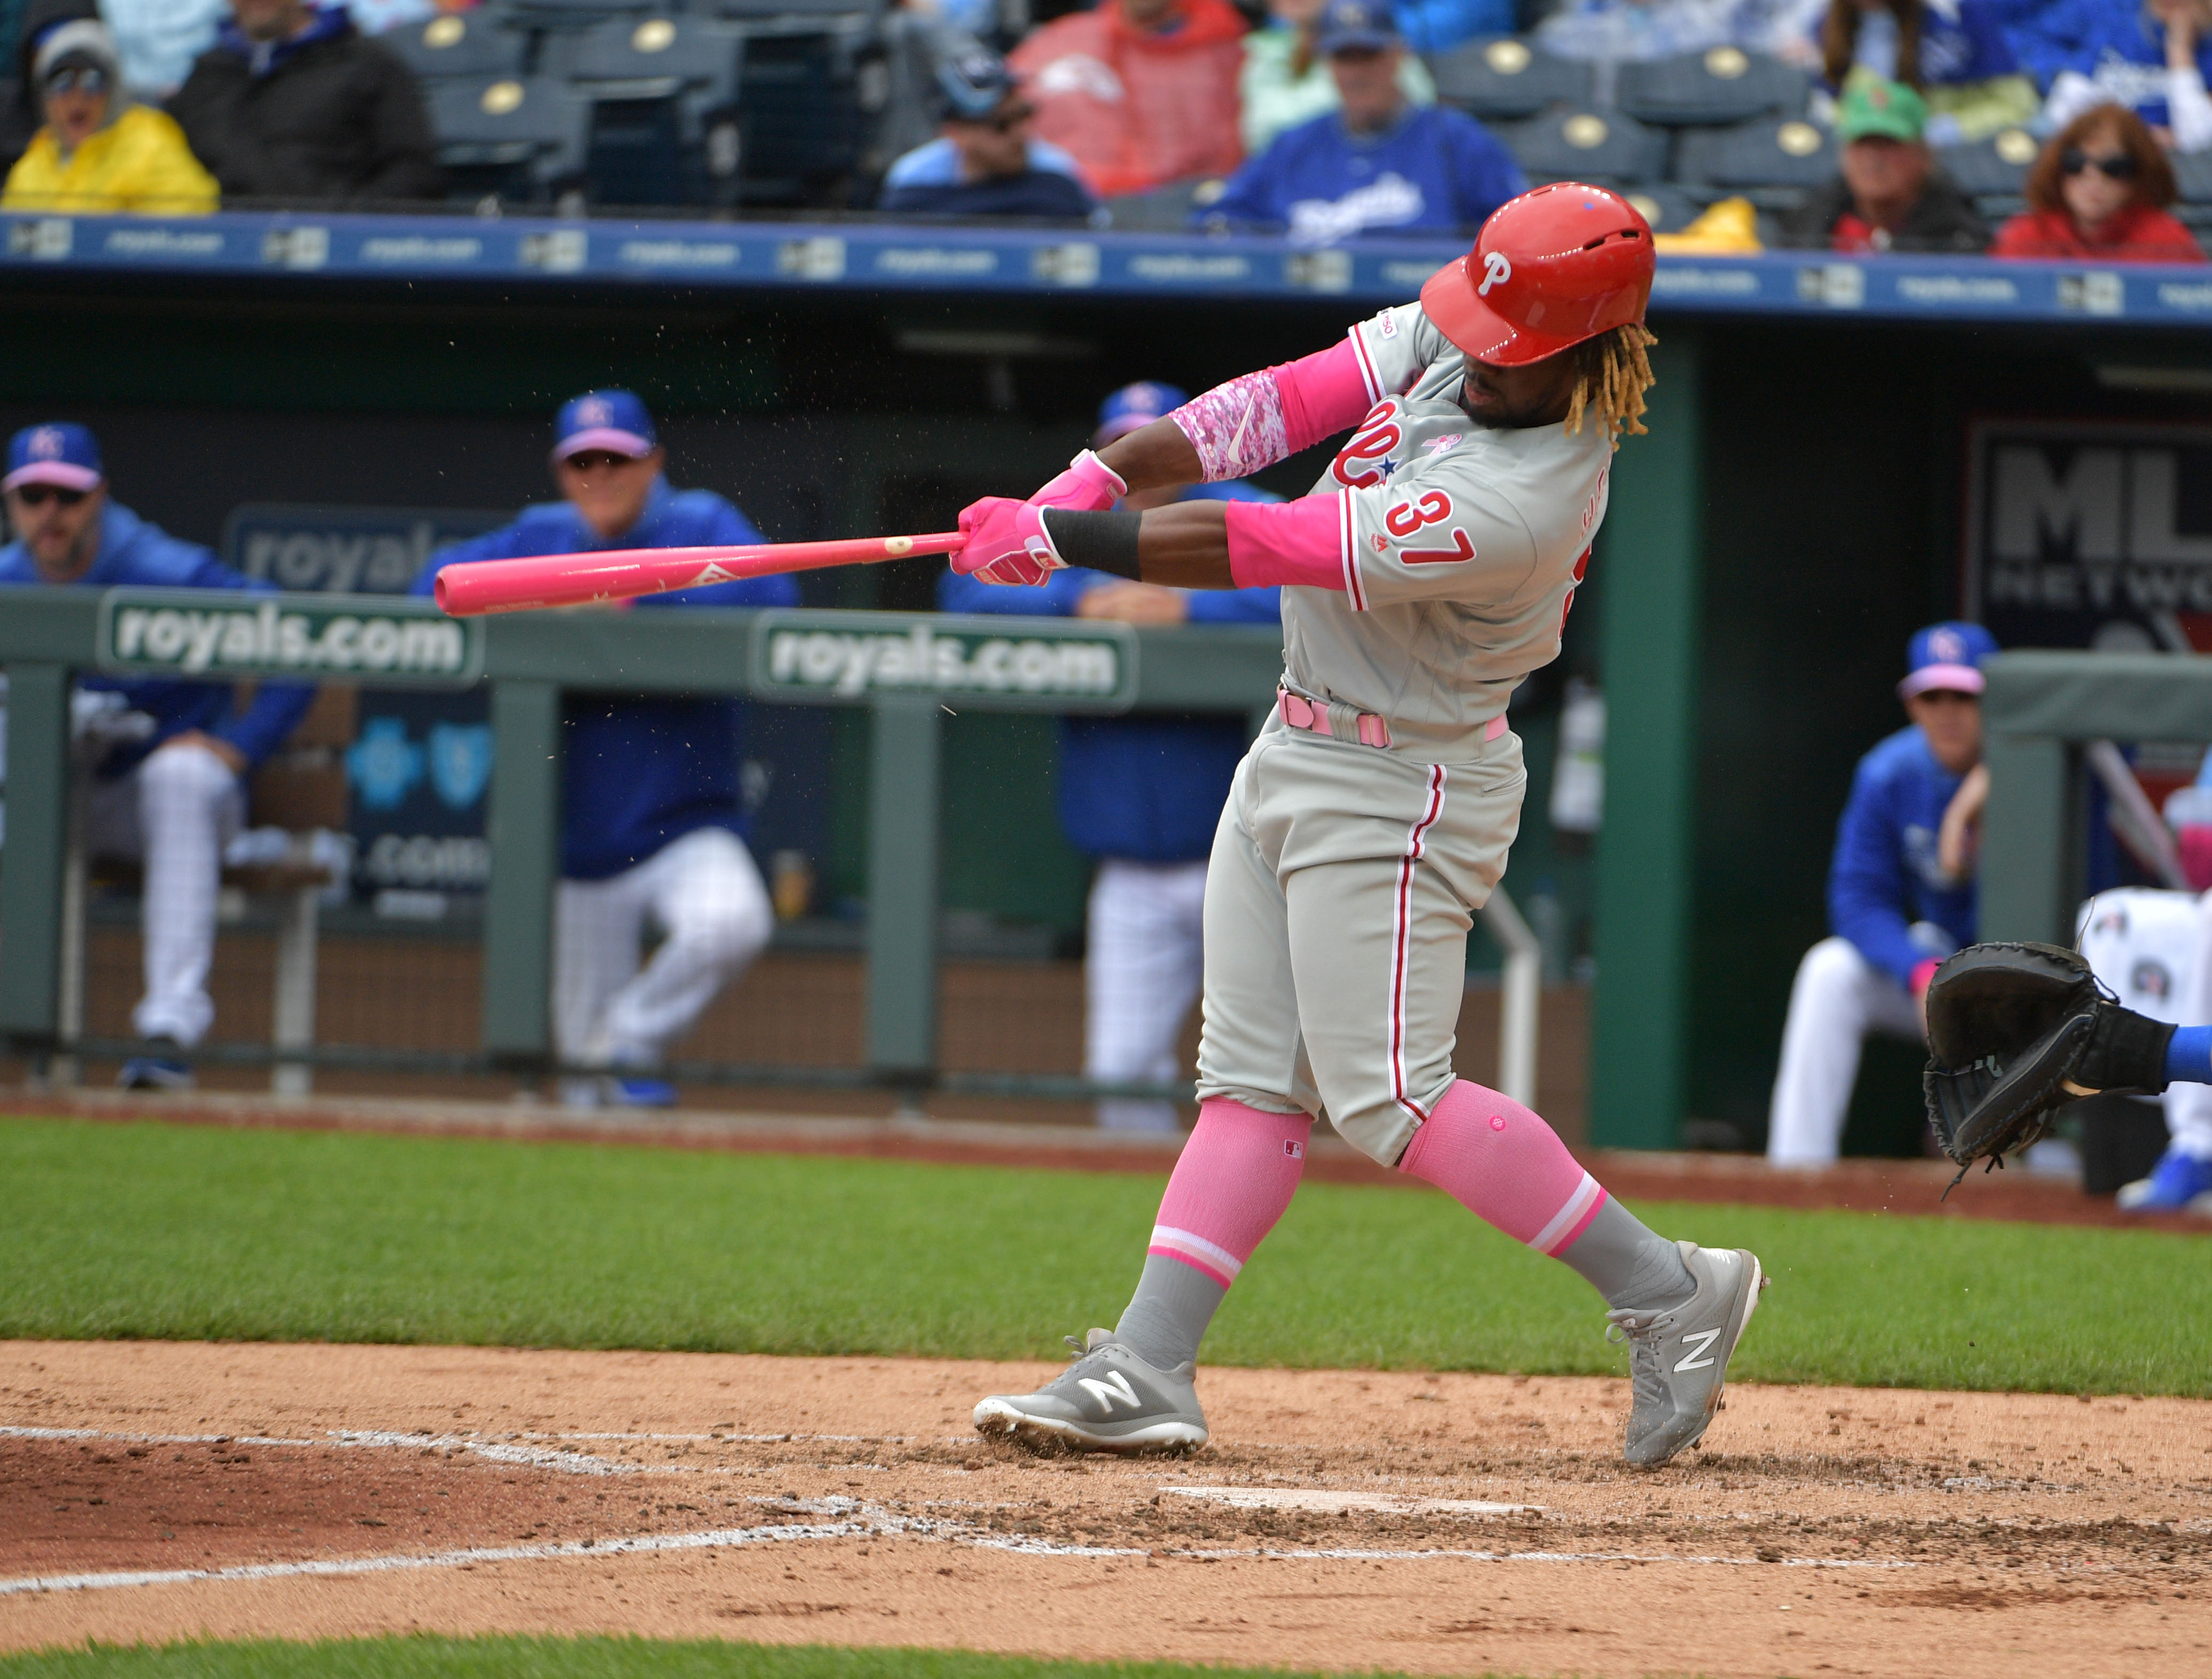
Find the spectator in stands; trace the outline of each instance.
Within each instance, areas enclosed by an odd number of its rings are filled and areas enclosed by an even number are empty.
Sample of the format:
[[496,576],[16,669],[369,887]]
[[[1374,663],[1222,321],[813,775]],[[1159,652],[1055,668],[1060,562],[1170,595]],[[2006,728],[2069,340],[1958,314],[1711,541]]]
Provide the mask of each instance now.
[[231,15],[228,0],[102,0],[100,13],[114,36],[122,58],[125,83],[134,95],[151,102],[167,101],[182,84],[199,55],[215,44],[222,22]]
[[2062,128],[2094,105],[2114,102],[2135,111],[2166,145],[2186,154],[2212,147],[2212,97],[2207,97],[2207,77],[2212,76],[2212,0],[2056,0],[2021,40],[2022,56],[2050,89],[2044,115],[2051,128]]
[[175,215],[211,212],[218,204],[216,182],[194,158],[174,120],[159,110],[131,101],[123,85],[119,57],[106,27],[95,20],[76,19],[50,27],[37,46],[32,72],[46,119],[0,190],[0,208],[24,210]]
[[1475,120],[1448,106],[1410,107],[1397,80],[1406,51],[1385,0],[1328,0],[1316,42],[1339,91],[1340,108],[1290,131],[1239,170],[1218,200],[1193,215],[1202,226],[1286,227],[1292,243],[1328,246],[1374,233],[1473,228],[1500,204],[1526,190],[1527,181],[1510,151]]
[[1095,9],[1070,12],[1036,29],[1008,59],[1038,108],[1037,136],[1072,153],[1093,190],[1107,197],[1140,192],[1172,182],[1230,174],[1243,158],[1237,128],[1243,19],[1225,0],[1100,0]]
[[[1316,45],[1320,18],[1328,0],[1276,0],[1267,23],[1244,37],[1244,61],[1240,80],[1242,110],[1240,132],[1247,155],[1258,157],[1279,135],[1338,108],[1337,86]],[[1401,58],[1397,82],[1407,103],[1419,107],[1434,104],[1437,97],[1433,79],[1419,57],[1409,52]],[[1400,11],[1401,32],[1408,30],[1404,9]],[[1499,31],[1510,28],[1510,9],[1503,9],[1508,19]]]
[[441,186],[428,116],[412,73],[388,48],[358,33],[342,7],[316,8],[304,0],[232,0],[233,19],[223,26],[216,45],[200,57],[171,106],[195,152],[211,169],[226,197],[316,201],[394,201],[434,198]]
[[1818,46],[1821,70],[1831,88],[1842,89],[1856,76],[1899,81],[1921,93],[1931,108],[1925,136],[1932,145],[1973,141],[2034,119],[2041,100],[2033,79],[2023,73],[2004,33],[1993,0],[1834,0],[1819,25]]
[[1996,257],[2202,263],[2205,256],[2188,228],[2167,211],[2177,192],[2172,165],[2146,125],[2133,112],[2115,104],[2093,107],[2046,143],[2025,184],[2030,209],[2001,226],[1990,252]]
[[[82,676],[71,701],[77,760],[91,779],[84,806],[84,843],[92,857],[143,860],[143,995],[133,1013],[133,1030],[149,1043],[149,1053],[126,1062],[120,1078],[125,1088],[185,1089],[193,1080],[186,1054],[211,1025],[215,1009],[208,991],[222,852],[243,824],[246,778],[298,725],[314,697],[312,687],[264,682],[241,711],[227,684]],[[268,593],[270,588],[222,566],[207,549],[172,538],[110,498],[98,440],[82,425],[56,422],[25,428],[9,441],[5,478],[0,481],[13,539],[0,552],[0,585],[46,585],[100,589],[131,586]]]
[[1807,0],[1567,0],[1535,29],[1536,40],[1546,50],[1560,57],[1609,62],[1647,61],[1730,44],[1747,51],[1802,56]]
[[1970,204],[1937,166],[1923,137],[1927,107],[1918,94],[1900,83],[1869,78],[1853,83],[1839,103],[1838,134],[1843,143],[1839,178],[1783,219],[1781,242],[1784,246],[1860,252],[1975,252],[1988,246],[1990,233]]
[[[1246,745],[1241,718],[1158,715],[1061,719],[1057,782],[1060,822],[1072,844],[1097,861],[1087,914],[1085,1077],[1103,1082],[1168,1083],[1182,1074],[1176,1055],[1183,1024],[1199,995],[1201,970],[1201,908],[1207,859],[1232,775]],[[1186,593],[1079,569],[1055,571],[1041,588],[996,588],[948,572],[939,581],[939,601],[946,611],[1085,617],[1160,627],[1190,623],[1279,624],[1279,589]],[[1105,399],[1092,445],[1099,448],[1183,404],[1185,392],[1149,380],[1127,386]],[[1165,1133],[1177,1128],[1170,1102],[1121,1098],[1100,1101],[1097,1121],[1106,1128]],[[1278,498],[1237,480],[1139,494],[1121,504],[1139,508],[1185,498],[1273,502]]]
[[1836,1159],[1864,1038],[1872,1031],[1917,1041],[1923,1034],[1925,990],[1943,956],[1976,940],[1977,897],[1970,864],[1955,873],[1939,857],[1939,840],[1952,806],[1987,782],[1970,774],[1981,761],[1980,663],[1997,648],[1988,631],[1973,623],[1944,623],[1920,630],[1911,639],[1908,675],[1899,686],[1911,724],[1882,741],[1860,760],[1838,831],[1826,894],[1832,936],[1814,946],[1802,960],[1793,984],[1771,1112],[1767,1158],[1775,1165],[1817,1166]]
[[0,172],[10,167],[27,149],[44,119],[33,70],[38,46],[47,32],[60,22],[79,18],[97,20],[98,13],[94,0],[30,0],[21,17],[12,80],[0,85]]
[[[562,1096],[571,1105],[670,1106],[677,1092],[653,1074],[665,1052],[767,945],[774,919],[766,888],[742,837],[747,824],[740,791],[742,710],[728,697],[629,697],[571,691],[563,703],[562,878],[556,894],[553,1010],[556,1045],[564,1064],[603,1070],[564,1080]],[[646,405],[629,391],[605,389],[572,398],[557,414],[552,472],[564,500],[529,508],[512,524],[433,555],[414,587],[427,595],[443,565],[585,551],[761,543],[763,536],[732,504],[710,490],[671,489],[663,475],[665,457]],[[629,605],[646,612],[703,605],[792,605],[799,597],[790,577],[777,575],[652,595]],[[641,940],[648,920],[665,935],[651,961],[640,969]]]
[[879,207],[890,214],[1084,218],[1096,205],[1071,155],[1059,148],[1034,137],[1031,130],[1036,112],[1000,58],[980,47],[940,62],[936,76],[942,106],[941,137],[897,158],[887,173]]

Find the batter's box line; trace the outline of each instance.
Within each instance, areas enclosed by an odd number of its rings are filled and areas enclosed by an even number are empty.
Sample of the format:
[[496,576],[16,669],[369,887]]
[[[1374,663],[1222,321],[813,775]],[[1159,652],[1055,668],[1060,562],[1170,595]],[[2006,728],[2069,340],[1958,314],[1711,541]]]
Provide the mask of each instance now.
[[1772,1565],[1746,1558],[1652,1556],[1632,1554],[1338,1548],[1172,1549],[1069,1545],[1029,1536],[989,1535],[956,1524],[908,1518],[858,1506],[858,1519],[491,1548],[472,1548],[418,1554],[239,1565],[216,1569],[143,1570],[0,1579],[0,1597],[123,1589],[206,1582],[229,1583],[301,1578],[331,1578],[496,1564],[625,1556],[860,1537],[879,1540],[900,1537],[1013,1554],[1091,1559],[1155,1556],[1204,1562],[1247,1559],[1382,1561],[1578,1562],[1894,1569],[1915,1568],[1915,1562],[1793,1558]]

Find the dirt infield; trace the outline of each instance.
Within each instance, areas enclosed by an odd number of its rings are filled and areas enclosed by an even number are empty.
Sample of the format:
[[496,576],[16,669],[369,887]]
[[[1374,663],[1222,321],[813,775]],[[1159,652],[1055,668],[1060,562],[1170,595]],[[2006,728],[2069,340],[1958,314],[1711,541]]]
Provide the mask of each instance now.
[[[473,1137],[526,1142],[580,1141],[715,1152],[813,1154],[1080,1171],[1166,1173],[1174,1166],[1182,1140],[1101,1131],[1086,1123],[1043,1124],[973,1120],[905,1121],[820,1114],[741,1113],[702,1110],[612,1116],[578,1113],[548,1104],[332,1097],[283,1102],[262,1093],[229,1092],[150,1096],[82,1089],[0,1092],[0,1108],[11,1114],[117,1122],[148,1120],[223,1127]],[[2212,1235],[2212,1220],[2181,1214],[2144,1216],[2119,1212],[2110,1196],[2090,1196],[2070,1182],[2011,1172],[1978,1171],[1945,1196],[1956,1169],[1936,1160],[1848,1159],[1819,1171],[1776,1171],[1758,1156],[1576,1149],[1577,1157],[1613,1192],[1632,1201],[1668,1200],[2163,1230]],[[1312,1140],[1305,1180],[1417,1188],[1322,1130]]]
[[975,1439],[965,1419],[979,1392],[1031,1384],[1042,1366],[365,1347],[0,1342],[0,1647],[198,1635],[344,1635],[389,1630],[608,1632],[1445,1671],[2012,1676],[2034,1662],[2082,1675],[2204,1674],[2212,1659],[2212,1403],[1740,1385],[1700,1451],[1660,1473],[1627,1472],[1616,1457],[1626,1384],[1594,1379],[1217,1370],[1201,1378],[1216,1442],[1188,1460],[1040,1458]]

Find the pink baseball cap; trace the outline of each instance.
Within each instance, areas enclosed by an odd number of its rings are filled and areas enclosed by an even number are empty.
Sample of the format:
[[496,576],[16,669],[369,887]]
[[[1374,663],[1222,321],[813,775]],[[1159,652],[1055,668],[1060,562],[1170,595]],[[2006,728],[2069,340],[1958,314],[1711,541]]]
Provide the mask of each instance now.
[[556,418],[554,458],[558,462],[587,452],[605,452],[634,459],[650,454],[657,446],[657,434],[648,411],[635,393],[620,388],[589,392],[564,404]]
[[1915,634],[1908,646],[1908,674],[1899,684],[1899,696],[1907,698],[1936,690],[1977,696],[1984,690],[1985,679],[1978,666],[1984,659],[1999,650],[1994,638],[1984,627],[1969,622],[1949,621],[1927,627]]

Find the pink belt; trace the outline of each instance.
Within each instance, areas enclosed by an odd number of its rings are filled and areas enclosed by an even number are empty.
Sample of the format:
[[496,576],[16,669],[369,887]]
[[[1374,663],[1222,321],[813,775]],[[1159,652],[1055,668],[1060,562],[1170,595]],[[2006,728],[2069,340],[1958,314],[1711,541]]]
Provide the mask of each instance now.
[[[1279,711],[1286,726],[1334,739],[1334,733],[1327,706],[1317,706],[1285,689],[1279,689]],[[1392,742],[1387,720],[1375,714],[1359,713],[1357,718],[1357,738],[1359,744],[1377,749],[1387,748]],[[1502,714],[1490,721],[1484,729],[1484,740],[1494,740],[1508,731],[1507,718]]]

